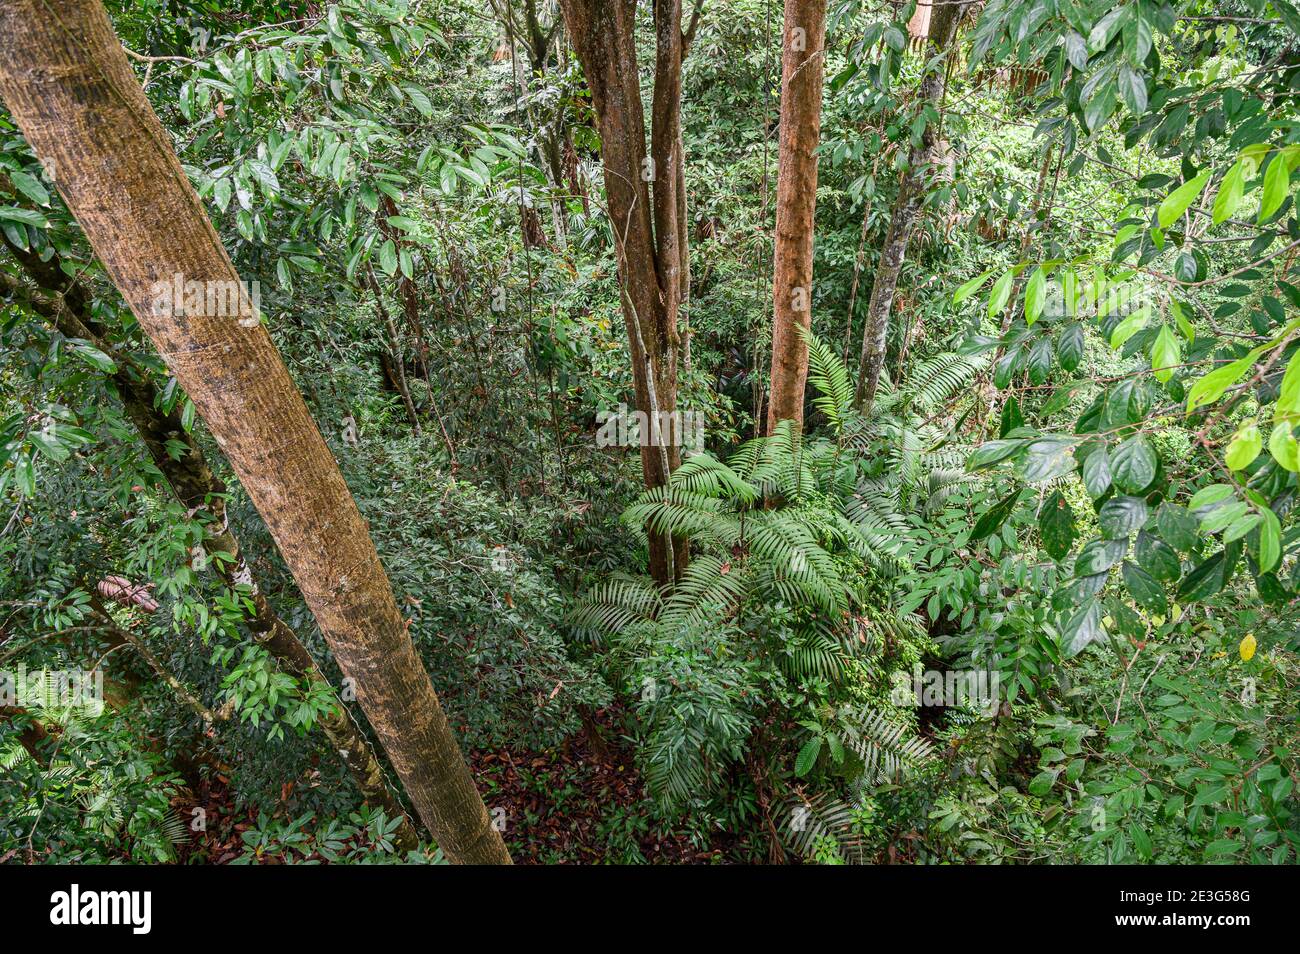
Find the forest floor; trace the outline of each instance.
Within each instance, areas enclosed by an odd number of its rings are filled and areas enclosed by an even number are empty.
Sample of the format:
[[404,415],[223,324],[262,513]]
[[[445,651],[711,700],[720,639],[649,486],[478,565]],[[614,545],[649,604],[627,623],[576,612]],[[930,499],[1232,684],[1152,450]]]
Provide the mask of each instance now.
[[690,864],[720,863],[727,854],[723,839],[715,837],[711,845],[700,847],[686,833],[659,831],[648,816],[649,805],[641,778],[620,735],[616,711],[602,708],[585,728],[561,745],[546,751],[521,752],[505,748],[471,752],[470,761],[488,806],[505,808],[505,836],[516,863],[564,863],[635,862]]
[[[702,847],[686,833],[662,830],[651,820],[645,788],[619,731],[618,714],[612,709],[598,710],[587,726],[557,747],[536,751],[503,747],[470,751],[469,761],[489,810],[496,810],[504,824],[506,840],[516,864],[625,863],[711,864],[726,861],[731,840],[720,833]],[[174,808],[180,817],[188,820],[195,805],[203,807],[208,821],[206,831],[190,832],[191,844],[180,847],[181,860],[190,863],[227,864],[245,855],[244,833],[257,826],[257,809],[237,806],[227,778],[218,770],[206,772],[197,789],[176,800]],[[300,861],[328,861],[317,852],[308,852],[294,858]],[[285,863],[279,855],[260,858],[263,863]],[[292,784],[283,792],[283,802],[291,800]]]

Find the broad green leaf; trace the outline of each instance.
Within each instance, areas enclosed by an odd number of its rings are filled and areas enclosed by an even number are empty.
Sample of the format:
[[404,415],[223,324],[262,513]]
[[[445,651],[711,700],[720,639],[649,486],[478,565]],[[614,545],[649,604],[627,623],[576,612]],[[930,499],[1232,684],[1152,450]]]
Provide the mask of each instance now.
[[1267,573],[1271,571],[1279,564],[1281,557],[1281,528],[1279,520],[1275,513],[1269,508],[1262,508],[1263,523],[1261,524],[1258,547],[1258,561],[1260,573]]
[[1211,173],[1207,170],[1181,186],[1164,199],[1159,206],[1157,213],[1157,219],[1161,228],[1167,228],[1180,217],[1200,194],[1209,180]]
[[1282,421],[1275,424],[1269,439],[1269,447],[1270,453],[1280,466],[1293,473],[1300,472],[1300,447],[1293,433],[1293,425],[1288,421]]
[[1069,504],[1059,491],[1054,491],[1044,503],[1039,515],[1039,527],[1044,547],[1053,558],[1061,560],[1068,554],[1076,538],[1074,514]]
[[1166,382],[1171,379],[1174,373],[1174,368],[1181,362],[1181,349],[1177,340],[1167,325],[1162,325],[1159,333],[1151,348],[1151,365],[1156,379],[1162,383]]
[[1132,493],[1142,492],[1156,476],[1158,460],[1146,437],[1138,433],[1117,447],[1112,457],[1112,471],[1115,482],[1122,489]]
[[1121,495],[1113,497],[1105,502],[1098,514],[1098,524],[1106,537],[1112,539],[1125,539],[1144,525],[1148,516],[1148,509],[1145,501],[1138,497]]
[[953,304],[959,304],[968,298],[984,284],[993,272],[993,270],[989,269],[972,279],[962,284],[953,295]]
[[1221,182],[1212,210],[1212,221],[1216,226],[1232,216],[1239,205],[1243,195],[1246,163],[1239,159],[1230,169]]
[[1194,511],[1220,502],[1232,496],[1235,492],[1233,485],[1219,483],[1210,485],[1196,492],[1188,503],[1188,509]]
[[1112,348],[1120,348],[1130,338],[1145,326],[1150,313],[1150,308],[1145,306],[1134,311],[1117,324],[1111,335],[1110,344]]
[[1026,286],[1025,297],[1025,316],[1027,325],[1032,326],[1042,314],[1046,288],[1046,281],[1043,270],[1039,267],[1035,269]]
[[1256,424],[1252,421],[1243,425],[1237,432],[1229,444],[1225,456],[1225,461],[1230,470],[1236,471],[1244,468],[1254,461],[1262,449],[1263,443],[1262,436]]
[[1257,222],[1262,223],[1269,219],[1283,203],[1289,190],[1290,168],[1280,154],[1274,156],[1265,173],[1261,201]]
[[1023,491],[1017,489],[1005,497],[992,508],[980,517],[972,530],[970,538],[972,542],[983,539],[999,529],[1004,522],[1011,514]]
[[1126,560],[1121,567],[1121,575],[1127,588],[1134,599],[1142,608],[1153,614],[1164,615],[1168,609],[1167,598],[1163,586],[1142,568]]
[[815,764],[821,748],[822,740],[820,736],[812,736],[801,748],[796,758],[795,767],[795,774],[799,777],[807,776]]
[[1106,447],[1102,446],[1091,452],[1084,459],[1082,465],[1082,475],[1086,490],[1095,499],[1104,495],[1111,486],[1112,478],[1109,454]]
[[1062,629],[1061,649],[1067,657],[1075,656],[1090,644],[1106,637],[1102,622],[1100,604],[1094,599],[1087,605],[1076,611]]
[[1189,413],[1202,406],[1214,403],[1254,365],[1255,358],[1249,355],[1210,372],[1196,381],[1189,390],[1187,400],[1187,409]]
[[385,241],[381,247],[379,252],[381,269],[390,277],[396,274],[398,267],[398,256],[396,247],[394,241],[390,239]]
[[991,290],[987,313],[990,318],[996,317],[1004,311],[1008,304],[1016,272],[1016,269],[1009,269],[995,282]]

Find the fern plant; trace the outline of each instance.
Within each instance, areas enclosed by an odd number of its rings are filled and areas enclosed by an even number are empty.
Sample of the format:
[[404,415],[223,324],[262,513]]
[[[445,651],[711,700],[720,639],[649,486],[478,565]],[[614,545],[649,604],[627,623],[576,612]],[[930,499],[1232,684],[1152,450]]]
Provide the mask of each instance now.
[[[850,685],[879,679],[878,660],[885,648],[916,637],[919,619],[896,611],[881,584],[905,565],[911,504],[936,496],[961,477],[962,451],[945,428],[941,411],[977,370],[975,360],[949,355],[918,365],[915,375],[898,388],[887,387],[869,418],[853,409],[853,387],[847,369],[829,347],[810,335],[810,382],[817,392],[814,402],[827,423],[826,436],[806,438],[787,420],[769,436],[748,441],[725,461],[705,452],[687,459],[664,486],[645,491],[622,515],[632,533],[670,534],[692,540],[690,561],[676,584],[662,590],[647,578],[616,574],[598,583],[577,604],[568,618],[575,637],[606,650],[606,660],[634,698],[642,736],[641,766],[651,792],[665,805],[681,805],[712,793],[745,755],[760,715],[781,708],[850,699]],[[842,731],[873,781],[924,755],[922,747],[876,721]]]

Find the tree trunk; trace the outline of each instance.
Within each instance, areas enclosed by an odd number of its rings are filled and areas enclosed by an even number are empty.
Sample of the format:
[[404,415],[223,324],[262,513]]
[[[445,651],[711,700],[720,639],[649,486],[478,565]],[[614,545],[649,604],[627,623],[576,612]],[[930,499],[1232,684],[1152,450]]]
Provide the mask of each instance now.
[[[658,0],[654,7],[655,59],[649,154],[639,80],[635,31],[637,0],[560,0],[566,25],[592,95],[600,137],[610,224],[613,232],[637,407],[646,413],[649,434],[641,436],[642,477],[647,488],[663,486],[680,462],[680,448],[664,428],[676,415],[679,340],[678,318],[686,273],[682,266],[685,231],[679,227],[681,65],[682,61],[681,0]],[[651,574],[661,584],[668,584],[684,572],[688,541],[648,532]]]
[[808,371],[808,343],[803,334],[811,330],[814,229],[823,78],[826,0],[785,0],[779,152],[774,260],[774,319],[772,331],[771,379],[767,429],[770,435],[781,420],[793,421],[796,429],[802,432],[805,388]]
[[[329,450],[258,316],[247,317],[248,295],[129,66],[100,0],[61,0],[56,9],[36,0],[0,0],[0,94],[38,157],[56,172],[55,183],[118,289],[205,421],[266,523],[346,677],[354,682],[358,697],[417,808],[450,861],[507,864],[510,858],[490,819],[406,628],[367,528]],[[240,318],[188,301],[185,309],[166,292],[177,280],[201,289],[238,289]]]
[[[926,122],[920,145],[912,150],[902,175],[887,234],[875,274],[864,333],[855,403],[859,409],[869,408],[874,401],[884,360],[889,322],[900,273],[925,190],[922,172],[934,159],[933,151],[938,138],[938,122]],[[954,40],[968,4],[958,2],[935,6],[930,17],[928,56],[936,57],[946,53]],[[922,109],[929,107],[938,108],[943,99],[946,83],[947,61],[931,64],[920,85],[918,100]]]

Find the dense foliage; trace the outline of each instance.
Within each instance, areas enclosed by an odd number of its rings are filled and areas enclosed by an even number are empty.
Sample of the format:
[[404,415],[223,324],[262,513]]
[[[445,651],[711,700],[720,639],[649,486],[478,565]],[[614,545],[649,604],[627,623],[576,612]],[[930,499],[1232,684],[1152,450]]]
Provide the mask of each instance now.
[[[806,427],[765,430],[780,81],[780,6],[757,0],[705,0],[682,72],[691,277],[678,407],[700,416],[704,440],[662,487],[644,487],[636,446],[597,440],[604,422],[635,401],[593,104],[558,10],[546,0],[195,3],[119,0],[108,8],[151,102],[240,275],[259,289],[263,317],[365,516],[414,641],[515,860],[904,863],[1295,863],[1300,846],[1300,616],[1300,219],[1292,180],[1300,164],[1300,7],[1288,0],[1004,0],[967,5],[954,49],[941,55],[908,33],[916,4],[830,0],[821,138]],[[401,849],[394,818],[364,804],[319,728],[352,695],[257,511],[111,281],[16,124],[0,111],[0,660],[14,697],[0,701],[0,855],[31,861],[441,861],[434,843]],[[227,518],[268,601],[314,654],[339,697],[285,670],[249,628],[252,600],[209,565],[204,517],[180,502],[124,407],[121,375],[142,379],[223,479]],[[900,180],[927,128],[940,134],[891,316],[882,390],[867,407],[855,401],[858,343]],[[689,563],[666,588],[649,576],[647,530],[689,539]],[[103,701],[68,701],[41,670],[100,675]],[[72,289],[87,302],[81,335],[51,317]],[[917,95],[924,74],[949,76],[939,108]]]

